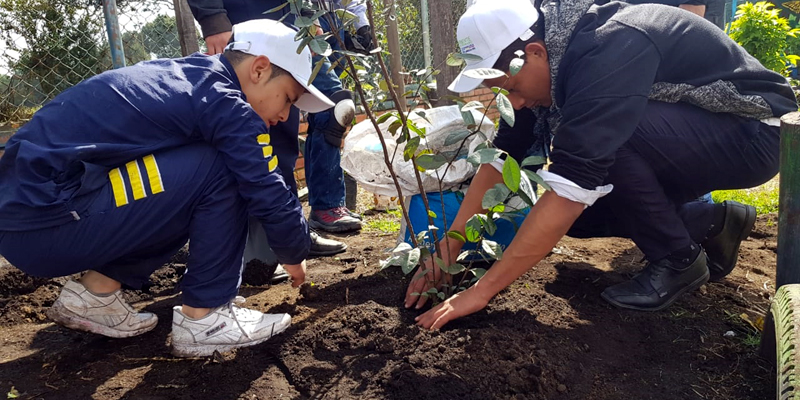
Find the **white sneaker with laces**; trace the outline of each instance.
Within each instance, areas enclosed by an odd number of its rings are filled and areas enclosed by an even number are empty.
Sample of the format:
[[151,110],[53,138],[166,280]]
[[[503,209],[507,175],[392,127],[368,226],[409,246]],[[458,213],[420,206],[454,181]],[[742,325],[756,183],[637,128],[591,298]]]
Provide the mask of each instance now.
[[286,330],[291,325],[291,318],[289,314],[266,314],[238,306],[246,300],[238,295],[231,303],[212,309],[208,315],[199,319],[193,319],[184,315],[181,311],[181,306],[174,306],[173,311],[172,338],[172,354],[181,357],[199,357],[212,355],[215,351],[224,352],[237,348],[251,346],[261,343]]
[[49,318],[58,324],[72,329],[90,332],[114,338],[122,338],[136,336],[148,332],[156,326],[158,319],[156,315],[148,312],[138,313],[123,299],[120,290],[104,295],[98,295],[91,292],[79,282],[70,280],[63,287],[59,296],[52,306],[46,313]]

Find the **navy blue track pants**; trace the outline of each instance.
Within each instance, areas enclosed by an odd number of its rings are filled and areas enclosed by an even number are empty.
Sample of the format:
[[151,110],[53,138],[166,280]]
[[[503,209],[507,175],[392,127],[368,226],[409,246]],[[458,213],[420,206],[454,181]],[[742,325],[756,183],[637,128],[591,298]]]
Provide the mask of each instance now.
[[187,270],[182,283],[183,303],[193,307],[216,307],[226,303],[237,295],[243,264],[242,260],[247,231],[247,212],[245,200],[239,195],[237,184],[217,151],[207,144],[199,143],[163,151],[131,162],[111,171],[108,184],[102,189],[73,200],[89,205],[89,212],[79,220],[55,227],[25,232],[0,232],[0,253],[13,265],[30,275],[47,277],[64,276],[87,270],[94,270],[121,282],[128,287],[139,289],[148,283],[149,276],[189,241],[190,253]]

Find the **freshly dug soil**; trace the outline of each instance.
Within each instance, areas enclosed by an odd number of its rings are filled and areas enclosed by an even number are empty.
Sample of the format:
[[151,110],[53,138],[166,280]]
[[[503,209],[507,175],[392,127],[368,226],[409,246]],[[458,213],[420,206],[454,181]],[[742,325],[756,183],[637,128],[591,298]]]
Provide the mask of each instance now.
[[774,287],[777,220],[775,215],[760,216],[754,233],[742,246],[738,267],[722,282],[710,283],[661,312],[650,313],[616,310],[598,296],[605,287],[628,279],[643,266],[641,255],[630,241],[620,239],[562,240],[553,254],[495,298],[485,310],[451,323],[439,332],[422,331],[413,324],[418,312],[401,308],[407,280],[397,269],[379,271],[378,260],[394,245],[394,236],[371,233],[341,237],[351,247],[344,255],[309,261],[308,284],[299,290],[286,283],[269,286],[265,265],[250,265],[241,294],[247,297],[247,306],[267,312],[288,312],[294,317],[291,329],[263,344],[216,357],[186,360],[170,357],[168,346],[172,306],[180,304],[179,283],[186,264],[186,253],[179,254],[153,276],[149,292],[126,292],[129,300],[160,317],[156,330],[137,338],[117,340],[70,331],[47,322],[43,312],[54,300],[66,278],[52,279],[31,278],[8,266],[0,266],[0,392],[18,391],[20,398],[69,399],[196,399],[354,398],[377,399],[767,399],[775,397],[772,366],[757,356],[758,334],[741,316],[754,321],[767,310]]

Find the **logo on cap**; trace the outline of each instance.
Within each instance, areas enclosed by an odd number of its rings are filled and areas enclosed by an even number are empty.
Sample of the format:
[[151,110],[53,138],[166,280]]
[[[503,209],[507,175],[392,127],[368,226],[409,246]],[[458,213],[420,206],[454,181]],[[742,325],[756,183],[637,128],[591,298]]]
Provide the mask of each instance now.
[[458,41],[462,53],[467,53],[471,51],[475,50],[475,46],[470,37],[466,37]]

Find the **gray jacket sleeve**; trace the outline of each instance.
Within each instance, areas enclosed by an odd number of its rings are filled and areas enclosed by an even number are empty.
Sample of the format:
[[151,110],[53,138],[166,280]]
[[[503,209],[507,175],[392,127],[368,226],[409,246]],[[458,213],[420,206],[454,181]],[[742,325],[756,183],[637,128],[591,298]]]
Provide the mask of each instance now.
[[227,32],[232,30],[232,25],[228,17],[222,0],[186,0],[194,17],[201,26],[202,32],[204,38],[223,32]]

